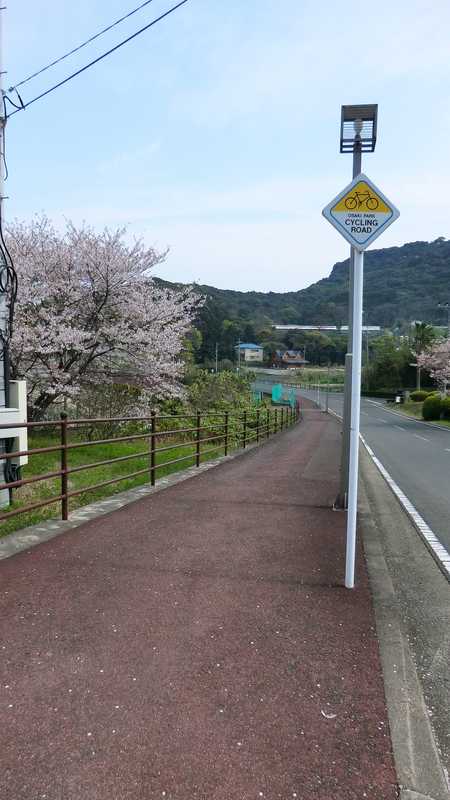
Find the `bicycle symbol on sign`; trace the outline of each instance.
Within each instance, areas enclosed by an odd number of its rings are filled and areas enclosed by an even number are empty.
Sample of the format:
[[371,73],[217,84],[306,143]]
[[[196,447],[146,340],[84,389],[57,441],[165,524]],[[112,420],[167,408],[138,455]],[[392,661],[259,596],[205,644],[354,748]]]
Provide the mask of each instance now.
[[368,210],[375,211],[379,204],[377,198],[371,195],[368,190],[363,192],[359,191],[355,191],[354,195],[346,198],[345,203],[346,208],[350,210],[359,209],[365,205]]

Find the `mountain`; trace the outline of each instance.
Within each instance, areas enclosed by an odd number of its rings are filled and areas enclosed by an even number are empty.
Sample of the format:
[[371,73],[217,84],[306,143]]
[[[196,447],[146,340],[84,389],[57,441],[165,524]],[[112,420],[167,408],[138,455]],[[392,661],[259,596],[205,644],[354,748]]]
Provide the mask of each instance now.
[[[418,319],[439,325],[446,324],[445,312],[437,307],[439,302],[450,302],[450,242],[442,237],[432,242],[413,242],[402,246],[367,251],[365,255],[364,294],[365,322],[391,328],[400,323]],[[329,276],[302,290],[282,293],[244,292],[220,289],[204,285],[198,287],[209,299],[210,311],[217,305],[217,311],[230,320],[238,320],[251,324],[257,328],[271,323],[327,324],[346,325],[348,318],[348,279],[349,259],[334,265]]]

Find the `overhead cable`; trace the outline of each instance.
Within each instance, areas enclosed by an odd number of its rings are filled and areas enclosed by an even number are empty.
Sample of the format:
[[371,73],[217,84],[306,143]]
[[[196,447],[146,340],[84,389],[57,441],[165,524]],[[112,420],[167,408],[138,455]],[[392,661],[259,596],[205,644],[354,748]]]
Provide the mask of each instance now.
[[67,77],[40,94],[28,101],[23,103],[22,107],[17,108],[8,115],[10,117],[19,112],[24,110],[31,105],[65,84],[102,60],[165,18],[182,6],[188,2],[188,0],[182,0],[164,13],[104,53]]
[[107,32],[111,30],[116,26],[136,13],[149,4],[154,0],[146,0],[143,3],[95,34],[79,45],[53,61],[26,77],[9,88],[9,92],[13,92],[26,83],[80,50]]

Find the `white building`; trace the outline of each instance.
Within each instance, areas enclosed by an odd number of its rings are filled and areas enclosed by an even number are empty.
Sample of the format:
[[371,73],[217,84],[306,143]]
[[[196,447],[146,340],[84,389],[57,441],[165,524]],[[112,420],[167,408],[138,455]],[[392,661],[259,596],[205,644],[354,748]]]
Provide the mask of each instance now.
[[240,360],[247,363],[249,362],[256,363],[263,361],[264,352],[262,347],[253,343],[241,343],[235,347],[236,353],[239,358],[239,350],[240,352]]

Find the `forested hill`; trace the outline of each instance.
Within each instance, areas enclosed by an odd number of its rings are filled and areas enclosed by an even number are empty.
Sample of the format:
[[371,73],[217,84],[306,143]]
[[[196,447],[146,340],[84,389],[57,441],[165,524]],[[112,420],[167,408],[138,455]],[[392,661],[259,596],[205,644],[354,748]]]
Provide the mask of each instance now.
[[[402,322],[418,319],[436,324],[446,324],[445,314],[437,306],[438,302],[450,302],[450,241],[440,238],[432,242],[416,242],[397,247],[366,251],[365,259],[364,305],[367,323],[390,327]],[[257,326],[263,325],[269,322],[311,324],[347,324],[348,276],[349,259],[334,265],[330,275],[305,289],[283,293],[242,292],[230,290],[223,290],[208,286],[199,287],[210,299],[210,305],[216,305],[228,319],[248,321]]]

